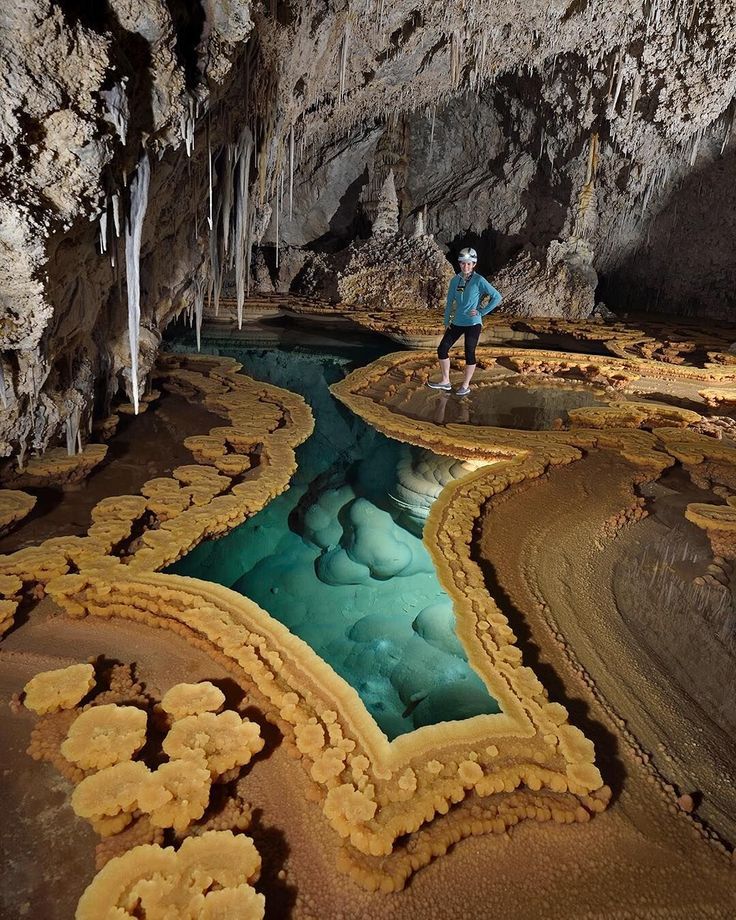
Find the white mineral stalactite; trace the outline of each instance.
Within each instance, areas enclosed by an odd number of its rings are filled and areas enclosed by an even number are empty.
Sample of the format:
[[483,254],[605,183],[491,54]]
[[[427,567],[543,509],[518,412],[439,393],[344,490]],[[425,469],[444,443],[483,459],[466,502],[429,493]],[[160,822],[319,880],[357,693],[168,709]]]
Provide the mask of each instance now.
[[635,74],[629,106],[627,126],[630,128],[632,125],[636,106],[639,99],[640,92],[641,78],[640,72],[637,70]]
[[294,127],[292,123],[289,138],[289,219],[292,220],[293,216],[293,197],[294,175]]
[[247,284],[249,288],[248,269],[249,262],[248,251],[251,243],[250,236],[251,226],[249,210],[249,182],[251,162],[253,151],[253,137],[250,128],[246,127],[242,130],[238,145],[238,181],[235,223],[235,253],[236,297],[238,328],[242,329],[243,309]]
[[339,89],[338,100],[341,104],[345,96],[346,78],[350,41],[350,23],[348,20],[345,25],[341,44],[339,72]]
[[125,230],[125,245],[128,311],[128,325],[131,367],[131,384],[134,412],[138,415],[139,399],[138,366],[140,319],[140,256],[142,228],[147,207],[150,178],[150,162],[145,152],[139,162],[134,176],[130,184],[130,209]]
[[618,69],[614,93],[612,98],[611,109],[612,114],[615,113],[616,108],[623,84],[625,67],[624,69],[623,63],[619,57],[618,64]]
[[208,130],[208,226],[211,233],[213,229],[213,163],[211,143],[209,136],[209,128]]
[[201,330],[203,313],[205,290],[205,283],[204,278],[200,277],[196,280],[194,287],[194,303],[193,305],[195,317],[195,325],[197,349],[198,353],[201,349]]
[[187,110],[181,115],[180,122],[180,133],[185,145],[187,156],[190,158],[194,148],[195,122],[196,118],[195,113],[195,102],[190,96],[187,101]]
[[210,274],[211,278],[209,296],[213,304],[215,316],[219,315],[219,306],[222,284],[223,254],[221,252],[221,238],[218,230],[222,206],[222,201],[219,195],[213,219],[214,227],[210,235],[209,248]]
[[119,194],[116,193],[111,196],[112,205],[113,223],[116,237],[120,238],[120,222],[119,199]]
[[99,219],[99,240],[100,254],[106,253],[107,249],[108,214],[107,207],[106,205]]
[[66,443],[67,452],[69,456],[73,456],[76,452],[77,445],[79,445],[79,452],[81,452],[80,419],[80,407],[75,404],[66,419],[65,423]]
[[9,404],[6,384],[5,379],[5,373],[2,360],[0,360],[0,401],[3,409],[7,409]]
[[227,144],[225,150],[225,164],[223,177],[222,196],[222,228],[223,252],[226,257],[229,251],[232,205],[234,197],[234,170],[236,157],[235,146],[232,144]]

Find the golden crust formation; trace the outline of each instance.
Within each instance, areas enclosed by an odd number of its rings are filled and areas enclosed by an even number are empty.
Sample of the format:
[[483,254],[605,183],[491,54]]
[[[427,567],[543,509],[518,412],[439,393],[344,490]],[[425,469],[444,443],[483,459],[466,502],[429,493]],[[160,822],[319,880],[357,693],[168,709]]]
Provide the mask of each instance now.
[[648,402],[614,402],[608,406],[575,408],[568,411],[569,422],[572,427],[578,427],[598,429],[611,428],[640,428],[649,429],[661,427],[683,428],[700,421],[702,417],[699,413],[683,408]]
[[242,718],[234,711],[228,710],[219,714],[207,711],[194,715],[189,715],[175,721],[164,740],[163,750],[172,759],[192,759],[205,763],[213,779],[235,768],[247,765],[255,754],[262,750],[263,743],[258,725]]
[[[97,505],[88,537],[60,539],[0,559],[0,573],[43,582],[49,594],[72,614],[125,618],[176,631],[220,661],[243,684],[252,685],[267,714],[283,729],[317,786],[327,820],[346,841],[342,864],[360,884],[393,890],[453,840],[471,833],[501,832],[524,817],[565,822],[583,821],[605,808],[610,795],[595,765],[593,746],[568,720],[565,708],[551,701],[533,671],[525,666],[509,623],[490,595],[470,550],[472,527],[487,499],[520,481],[543,476],[550,466],[578,461],[588,449],[615,448],[639,467],[644,481],[674,462],[666,442],[673,432],[688,446],[711,440],[681,429],[577,428],[567,431],[527,432],[459,425],[437,426],[402,416],[370,398],[371,381],[417,356],[398,355],[357,371],[332,391],[375,427],[411,443],[478,463],[478,470],[444,489],[431,511],[426,534],[441,581],[455,603],[459,635],[471,663],[501,707],[502,712],[422,728],[388,743],[354,691],[306,645],[248,599],[217,585],[156,572],[205,538],[222,534],[284,489],[294,468],[294,446],[312,430],[310,412],[300,398],[238,375],[236,365],[214,358],[165,358],[166,386],[228,417],[229,423],[190,443],[196,462],[145,484],[140,496],[122,496]],[[210,774],[229,768],[230,760],[211,761],[223,746],[209,732],[188,732],[192,725],[217,724],[227,713],[201,712],[174,721],[165,749],[174,757],[191,754],[194,764],[202,764],[201,745],[189,743],[199,733],[213,741],[203,744]],[[397,839],[413,834],[471,794],[483,805],[481,818],[460,817],[439,821],[430,845],[411,854]],[[563,369],[569,379],[594,379],[610,384],[639,373],[637,362],[596,361],[582,357],[577,378],[568,360]],[[216,463],[229,455],[256,461],[244,472],[232,475]],[[543,363],[554,364],[560,357],[536,352]],[[185,820],[173,804],[166,820]],[[171,784],[158,783],[176,798],[173,768]],[[118,813],[96,813],[96,820],[120,818]]]
[[[550,820],[581,821],[605,807],[609,794],[594,763],[593,746],[568,723],[565,709],[552,703],[531,670],[524,667],[512,632],[472,567],[467,542],[449,549],[439,569],[465,624],[462,638],[474,666],[502,707],[502,713],[426,727],[388,743],[358,697],[309,647],[249,600],[219,586],[156,572],[205,538],[224,533],[284,489],[294,468],[294,447],[312,431],[309,410],[300,398],[238,375],[236,364],[205,356],[198,358],[164,358],[165,386],[228,416],[230,423],[191,445],[199,463],[177,468],[172,477],[147,481],[140,496],[121,496],[98,503],[88,537],[60,538],[0,559],[0,572],[40,583],[70,614],[124,617],[176,630],[220,660],[243,684],[254,684],[265,708],[294,742],[322,796],[327,819],[346,840],[354,877],[363,885],[401,888],[415,863],[400,853],[389,861],[397,838],[413,833],[472,792],[484,799],[504,798],[486,829],[502,830],[528,813],[530,794],[547,803],[540,814]],[[542,474],[546,463],[530,456],[537,439],[508,433],[489,450],[488,440],[476,441],[467,427],[461,457],[506,460],[495,468],[493,490],[500,490],[527,474]],[[580,458],[583,446],[618,440],[620,432],[555,432],[545,462],[568,463]],[[174,757],[198,746],[184,738],[185,729],[236,715],[205,712],[175,721],[164,747]],[[481,492],[463,493],[452,489],[453,534],[470,533]],[[257,464],[233,479],[207,460],[216,454],[253,457]],[[626,443],[647,463],[662,463],[662,454],[653,457],[651,434],[629,430]],[[211,775],[238,762],[214,762],[220,739],[204,749]],[[94,813],[96,822],[122,821],[121,810]],[[361,859],[382,861],[368,871]],[[422,424],[416,423],[417,439],[423,444]],[[521,460],[531,464],[527,472],[518,469]],[[440,538],[430,529],[428,544]],[[253,748],[261,739],[244,739]],[[243,731],[233,725],[224,733]]]
[[113,703],[91,707],[82,712],[72,724],[60,749],[62,754],[67,760],[85,770],[97,770],[130,760],[144,746],[146,738],[147,716],[144,711],[134,706],[120,706]]
[[261,861],[251,838],[228,831],[210,831],[200,836],[185,839],[178,851],[152,844],[136,847],[109,862],[95,877],[80,898],[76,913],[76,920],[98,920],[102,917],[131,918],[144,914],[150,920],[163,920],[170,917],[208,917],[220,920],[261,920],[265,912],[265,898],[251,886],[259,878]]
[[715,556],[730,560],[736,559],[736,496],[728,496],[726,504],[721,505],[702,503],[690,503],[687,507],[685,513],[686,518],[706,532],[712,547]]
[[70,456],[65,448],[51,448],[41,456],[31,458],[22,470],[6,468],[3,474],[3,482],[8,485],[19,487],[38,487],[63,486],[79,482],[87,477],[94,467],[104,460],[108,450],[107,445],[93,443],[85,445],[82,451]]
[[0,535],[8,530],[17,522],[21,520],[32,510],[36,503],[36,497],[20,490],[8,489],[1,489],[0,494]]
[[218,713],[225,701],[225,697],[221,690],[208,681],[193,684],[187,683],[178,683],[163,695],[160,706],[162,710],[175,720],[205,712]]
[[94,667],[90,664],[76,664],[65,668],[42,672],[33,677],[24,687],[24,705],[40,715],[65,709],[70,709],[77,705],[95,684]]

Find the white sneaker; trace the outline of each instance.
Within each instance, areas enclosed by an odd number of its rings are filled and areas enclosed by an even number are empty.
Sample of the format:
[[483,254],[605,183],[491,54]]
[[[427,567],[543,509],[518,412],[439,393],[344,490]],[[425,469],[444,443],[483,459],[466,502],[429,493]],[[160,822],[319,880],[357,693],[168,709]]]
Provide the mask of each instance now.
[[426,385],[430,388],[438,390],[451,391],[452,387],[451,384],[429,382],[429,380]]
[[470,392],[470,386],[462,386],[455,390],[455,395],[460,396],[467,396]]

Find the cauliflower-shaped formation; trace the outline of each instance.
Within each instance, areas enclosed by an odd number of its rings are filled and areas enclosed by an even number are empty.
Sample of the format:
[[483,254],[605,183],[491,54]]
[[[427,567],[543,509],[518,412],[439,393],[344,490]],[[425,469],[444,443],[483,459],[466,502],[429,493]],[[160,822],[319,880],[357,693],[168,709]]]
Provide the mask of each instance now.
[[310,771],[310,774],[315,781],[319,783],[324,783],[331,779],[340,775],[345,768],[345,753],[339,750],[333,748],[329,748],[315,759]]
[[251,839],[228,831],[209,831],[199,837],[186,838],[178,852],[155,845],[138,846],[109,861],[86,889],[77,905],[76,920],[116,920],[144,916],[149,920],[196,917],[206,920],[262,920],[265,912],[265,899],[250,886],[258,877],[262,861]]
[[138,800],[150,776],[150,772],[144,763],[136,761],[125,761],[105,768],[83,779],[72,793],[71,802],[74,812],[81,817],[98,821],[104,817],[113,817],[121,813],[131,813],[138,808]]
[[399,778],[398,783],[401,790],[412,794],[417,788],[417,777],[415,773],[411,768],[407,768]]
[[242,718],[234,711],[228,710],[220,714],[207,712],[185,717],[175,722],[164,739],[163,750],[172,759],[200,759],[203,754],[213,779],[236,767],[247,765],[254,754],[260,751],[264,744],[257,724]]
[[171,827],[180,832],[184,831],[192,821],[202,817],[209,801],[211,777],[204,760],[198,763],[187,760],[179,760],[163,764],[149,776],[140,791],[138,799],[138,807],[143,811],[149,813],[151,825],[162,828]]
[[319,723],[306,723],[297,725],[295,729],[295,739],[298,750],[303,754],[315,754],[323,749],[325,742],[325,737],[323,728]]
[[101,769],[132,758],[145,744],[147,717],[146,712],[136,707],[108,704],[90,708],[81,714],[72,724],[65,740],[60,747],[61,754],[69,761],[84,769]]
[[459,765],[458,770],[458,774],[461,781],[466,788],[474,786],[482,779],[484,774],[482,768],[477,762],[470,760],[464,760]]
[[94,668],[91,664],[77,664],[68,667],[39,673],[26,684],[24,705],[40,715],[60,710],[73,708],[91,690],[95,683]]
[[325,814],[343,836],[348,836],[353,828],[370,820],[374,817],[377,809],[377,803],[368,796],[365,791],[360,791],[351,784],[344,784],[330,789],[327,794],[323,810]]
[[221,690],[207,680],[199,683],[180,683],[170,688],[163,697],[160,704],[162,709],[175,720],[205,712],[219,712],[226,698]]
[[240,885],[236,887],[222,889],[213,891],[204,896],[202,907],[198,915],[203,920],[260,920],[264,916],[265,906],[264,896],[258,893],[250,885]]

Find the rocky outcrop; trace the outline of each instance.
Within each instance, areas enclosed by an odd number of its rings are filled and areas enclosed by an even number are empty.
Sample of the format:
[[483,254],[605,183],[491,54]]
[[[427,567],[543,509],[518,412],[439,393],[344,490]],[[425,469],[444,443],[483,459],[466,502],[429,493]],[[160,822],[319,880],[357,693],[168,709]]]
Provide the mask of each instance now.
[[[731,2],[712,0],[695,5],[654,2],[634,9],[625,0],[512,4],[483,8],[429,4],[335,4],[313,0],[253,8],[244,0],[214,1],[196,7],[178,0],[113,0],[98,8],[68,0],[25,0],[0,13],[0,56],[4,64],[0,112],[0,239],[2,243],[0,344],[4,405],[0,412],[0,456],[25,456],[63,438],[67,420],[79,414],[81,431],[119,389],[134,400],[127,312],[127,272],[122,271],[124,230],[131,179],[145,147],[152,167],[140,258],[142,341],[155,341],[169,318],[184,308],[199,312],[208,294],[216,301],[226,270],[236,275],[236,298],[241,302],[252,282],[251,243],[336,252],[367,233],[382,185],[393,170],[401,231],[412,232],[417,213],[426,213],[426,228],[452,256],[470,242],[481,252],[480,271],[492,275],[526,248],[541,265],[553,240],[581,239],[590,245],[609,305],[615,308],[633,291],[646,304],[728,310],[734,280],[728,245],[714,232],[729,196],[712,194],[710,214],[688,175],[701,175],[704,188],[719,189],[722,152],[729,157],[736,76],[730,65],[736,40]],[[663,268],[674,219],[669,201],[682,200],[689,226],[701,219],[714,229],[692,241],[686,265],[669,275]],[[638,282],[656,266],[660,282],[644,287]],[[278,290],[288,282],[274,275]]]
[[500,270],[494,277],[494,284],[503,292],[504,300],[501,308],[503,312],[522,317],[544,316],[576,320],[587,319],[592,314],[595,304],[595,291],[597,284],[597,276],[592,264],[592,249],[583,241],[574,239],[563,243],[558,240],[552,241],[547,250],[545,262],[539,262],[526,250]]

